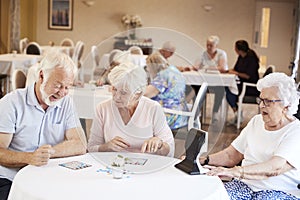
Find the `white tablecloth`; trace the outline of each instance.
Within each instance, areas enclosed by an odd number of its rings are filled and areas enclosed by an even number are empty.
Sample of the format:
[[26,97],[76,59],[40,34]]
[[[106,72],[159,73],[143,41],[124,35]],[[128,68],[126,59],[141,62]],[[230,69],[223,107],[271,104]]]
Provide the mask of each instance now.
[[[81,200],[86,199],[90,200],[95,199],[112,199],[110,200],[131,199],[155,200],[168,199],[229,199],[220,179],[217,177],[211,177],[204,175],[197,175],[191,176],[175,168],[174,163],[179,162],[179,160],[171,158],[144,154],[148,163],[155,162],[164,164],[160,170],[149,173],[131,174],[124,175],[122,179],[114,179],[112,175],[106,172],[107,168],[99,159],[103,156],[108,155],[108,153],[95,153],[81,156],[50,160],[48,164],[42,167],[28,166],[21,169],[14,179],[8,199],[13,200],[54,200],[64,199]],[[80,161],[93,165],[90,167],[77,170],[73,170],[57,165],[70,161]],[[118,153],[110,154],[115,157]]]
[[74,49],[74,47],[66,46],[42,46],[40,47],[42,52],[40,53],[43,55],[44,55],[50,52],[51,51],[56,51],[64,53],[70,56],[72,56]]
[[85,84],[85,88],[76,88],[70,89],[69,93],[72,98],[73,96],[73,99],[78,115],[80,118],[89,119],[93,119],[96,108],[97,105],[101,102],[112,98],[111,92],[107,91],[110,86],[96,87],[91,85]]
[[34,64],[41,60],[42,56],[37,55],[19,54],[1,54],[0,57],[0,73],[2,74],[6,74],[11,76],[14,70],[17,69],[23,69],[25,73],[29,67]]
[[234,94],[238,94],[238,90],[236,82],[236,76],[233,74],[213,73],[207,73],[203,71],[189,71],[181,73],[184,75],[184,76],[186,80],[186,84],[191,85],[200,85],[204,82],[208,82],[208,86],[228,86],[232,93],[233,92]]

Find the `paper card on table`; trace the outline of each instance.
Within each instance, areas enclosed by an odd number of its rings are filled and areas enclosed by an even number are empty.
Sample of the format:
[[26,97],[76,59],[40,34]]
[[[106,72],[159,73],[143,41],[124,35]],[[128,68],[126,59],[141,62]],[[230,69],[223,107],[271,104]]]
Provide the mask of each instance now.
[[59,166],[65,167],[73,170],[77,170],[86,168],[91,166],[93,165],[88,164],[78,161],[72,161],[68,162],[59,164]]
[[125,158],[125,164],[134,165],[144,165],[147,161],[149,159],[141,158],[129,158],[131,157],[127,158],[129,157]]

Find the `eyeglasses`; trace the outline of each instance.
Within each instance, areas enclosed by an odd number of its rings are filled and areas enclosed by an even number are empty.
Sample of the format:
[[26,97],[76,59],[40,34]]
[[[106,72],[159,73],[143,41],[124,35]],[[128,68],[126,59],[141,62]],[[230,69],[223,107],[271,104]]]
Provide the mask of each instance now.
[[260,104],[262,101],[263,103],[263,105],[267,107],[270,106],[270,103],[279,102],[284,101],[282,100],[275,100],[263,99],[259,97],[257,97],[256,100],[257,104],[261,105]]

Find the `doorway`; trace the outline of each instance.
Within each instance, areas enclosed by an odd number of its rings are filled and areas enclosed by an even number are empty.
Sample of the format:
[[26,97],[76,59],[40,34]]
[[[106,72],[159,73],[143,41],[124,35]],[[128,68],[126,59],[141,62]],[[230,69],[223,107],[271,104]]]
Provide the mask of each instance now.
[[296,25],[295,12],[296,4],[295,0],[257,0],[256,5],[256,9],[254,39],[253,50],[259,55],[260,59],[260,73],[263,74],[268,65],[273,65],[276,67],[276,71],[283,72],[290,75],[290,70],[288,67],[290,63],[293,59],[294,49],[293,41],[294,41]]

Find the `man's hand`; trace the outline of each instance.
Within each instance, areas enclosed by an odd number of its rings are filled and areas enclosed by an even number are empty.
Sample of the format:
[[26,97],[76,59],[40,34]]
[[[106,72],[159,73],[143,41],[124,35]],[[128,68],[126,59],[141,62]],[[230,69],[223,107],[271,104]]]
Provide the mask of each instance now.
[[38,166],[46,165],[52,154],[54,154],[55,151],[54,150],[51,146],[52,145],[43,145],[36,150],[30,154],[29,159],[29,160],[28,164]]

